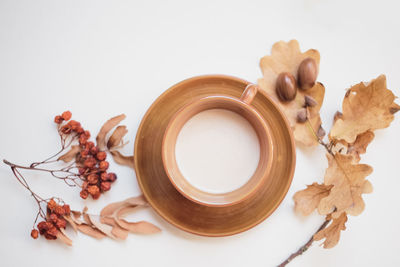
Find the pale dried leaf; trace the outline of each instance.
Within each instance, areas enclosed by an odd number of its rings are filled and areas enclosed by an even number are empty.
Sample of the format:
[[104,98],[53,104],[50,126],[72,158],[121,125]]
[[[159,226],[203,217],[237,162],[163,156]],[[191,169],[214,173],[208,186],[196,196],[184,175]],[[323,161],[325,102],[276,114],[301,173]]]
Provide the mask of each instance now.
[[119,151],[112,151],[110,152],[114,160],[117,164],[127,166],[133,169],[134,169],[134,156],[126,156],[122,155]]
[[382,75],[373,80],[368,84],[360,83],[350,88],[347,92],[342,104],[343,110],[343,117],[335,121],[330,133],[330,138],[333,139],[344,140],[349,143],[352,143],[356,140],[357,136],[367,131],[371,131],[388,127],[394,118],[392,111],[395,98],[394,94],[386,87],[386,77]]
[[[312,58],[319,67],[320,56],[317,50],[311,49],[303,53],[300,50],[299,44],[296,40],[292,40],[288,43],[281,41],[274,44],[271,50],[271,55],[263,57],[260,62],[260,66],[264,77],[258,80],[259,86],[280,106],[288,119],[291,127],[298,132],[295,136],[295,140],[307,146],[313,146],[318,144],[317,140],[312,133],[304,125],[304,123],[297,123],[297,115],[299,111],[304,108],[306,95],[312,98],[316,101],[317,105],[309,107],[310,115],[310,119],[314,119],[320,123],[319,115],[319,111],[323,102],[325,91],[323,84],[317,82],[313,87],[305,91],[298,90],[295,100],[283,104],[279,99],[276,93],[276,81],[279,74],[283,72],[289,72],[295,77],[297,77],[297,71],[300,64],[305,58]],[[318,130],[321,124],[314,127]]]
[[106,235],[97,229],[93,228],[93,227],[86,224],[80,224],[82,225],[77,225],[78,230],[83,233],[90,236],[95,238],[97,239],[101,239],[105,237],[106,237]]
[[313,212],[317,208],[319,204],[321,199],[329,195],[330,190],[332,186],[328,186],[323,184],[314,183],[311,185],[307,185],[306,189],[299,191],[293,196],[295,203],[295,211],[301,213],[303,216],[307,216]]
[[57,160],[60,160],[66,162],[66,163],[71,161],[75,158],[78,153],[80,153],[81,149],[79,145],[72,145],[70,150],[58,158]]
[[367,147],[374,138],[374,133],[370,131],[368,131],[359,135],[358,135],[354,143],[350,144],[349,144],[348,148],[347,153],[353,156],[354,160],[357,164],[360,160],[360,154],[362,154],[366,153],[366,149]]
[[77,226],[76,224],[70,215],[64,215],[63,217],[72,227],[75,233],[77,232]]
[[122,142],[123,137],[125,136],[128,131],[124,125],[121,125],[116,128],[108,140],[107,145],[108,149],[111,149],[121,144]]
[[364,209],[365,205],[361,195],[365,193],[366,183],[370,183],[364,178],[372,172],[372,167],[365,164],[353,164],[353,157],[350,155],[335,154],[335,156],[328,154],[327,155],[329,165],[326,171],[324,181],[325,185],[333,185],[328,196],[322,199],[319,204],[318,209],[319,213],[325,215],[331,213],[333,218],[338,218],[343,212],[355,216],[360,214]]
[[158,227],[150,223],[145,221],[133,222],[129,222],[124,219],[116,219],[117,224],[121,227],[128,230],[132,233],[148,234],[152,234],[162,231]]
[[116,237],[119,239],[125,240],[127,237],[129,233],[129,231],[122,228],[117,224],[113,218],[105,217],[100,217],[100,222],[104,224],[106,224],[112,226],[112,230],[111,233]]
[[293,133],[294,137],[298,144],[300,144],[306,146],[313,146],[318,143],[318,138],[317,134],[322,122],[320,116],[316,116],[303,123],[298,123],[296,124],[294,130],[293,128]]
[[100,150],[105,150],[106,146],[106,136],[110,130],[119,124],[122,120],[126,118],[126,116],[125,114],[121,114],[110,119],[106,122],[105,123],[100,130],[96,138],[96,143]]
[[72,240],[68,237],[63,228],[61,228],[57,233],[57,238],[64,243],[69,246],[72,246]]
[[397,113],[400,109],[400,105],[396,104],[398,103],[393,102],[389,109],[391,114],[393,114]]
[[113,239],[117,238],[112,234],[112,229],[113,227],[106,224],[101,223],[101,222],[98,217],[99,216],[88,215],[88,216],[93,227],[97,228],[99,230],[103,233],[107,235],[109,237]]
[[329,225],[329,226],[315,234],[313,238],[317,241],[325,238],[324,244],[324,248],[331,248],[335,246],[338,242],[340,238],[340,235],[341,231],[346,229],[345,223],[347,222],[347,214],[345,213],[341,213],[341,215],[337,218],[333,218],[332,222]]
[[82,213],[78,211],[71,211],[71,215],[72,214],[71,218],[75,223],[79,225],[85,223],[80,219],[82,214]]

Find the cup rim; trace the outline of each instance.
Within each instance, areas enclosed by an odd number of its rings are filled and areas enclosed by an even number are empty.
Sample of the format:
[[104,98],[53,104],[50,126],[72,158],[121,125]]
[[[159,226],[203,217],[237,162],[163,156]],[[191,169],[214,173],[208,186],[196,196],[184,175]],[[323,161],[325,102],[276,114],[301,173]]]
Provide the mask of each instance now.
[[[174,187],[186,198],[198,204],[213,207],[222,207],[234,205],[244,201],[255,194],[268,178],[272,166],[273,156],[273,144],[271,136],[271,132],[267,123],[256,109],[250,104],[244,102],[238,98],[222,94],[220,95],[211,95],[197,98],[186,104],[175,113],[169,121],[163,136],[161,150],[163,166],[168,178]],[[262,133],[259,132],[250,120],[238,112],[235,113],[241,116],[250,123],[257,135],[260,148],[260,155],[257,167],[253,174],[245,184],[229,192],[217,193],[213,193],[202,190],[192,185],[182,174],[177,166],[175,150],[177,139],[182,128],[192,117],[204,111],[212,109],[220,109],[236,112],[228,108],[205,108],[192,114],[182,122],[173,141],[172,148],[172,152],[167,150],[167,140],[170,134],[174,132],[177,120],[187,112],[202,104],[211,102],[218,101],[230,102],[234,106],[239,107],[249,112],[262,129]],[[208,197],[208,200],[191,194],[189,188],[202,195]],[[177,172],[183,179],[179,179],[173,174]],[[169,168],[168,164],[172,164],[174,168],[174,172]],[[255,176],[258,173],[261,177]],[[262,160],[266,158],[266,163]],[[240,195],[240,191],[244,191]]]

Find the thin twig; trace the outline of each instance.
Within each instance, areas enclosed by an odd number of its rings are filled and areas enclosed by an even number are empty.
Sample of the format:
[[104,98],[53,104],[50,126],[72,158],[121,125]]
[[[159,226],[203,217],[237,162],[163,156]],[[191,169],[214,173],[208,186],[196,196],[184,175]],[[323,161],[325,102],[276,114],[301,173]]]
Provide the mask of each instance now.
[[298,256],[302,255],[304,252],[308,250],[314,241],[314,235],[325,228],[329,223],[332,220],[325,220],[321,226],[318,229],[306,243],[302,246],[295,252],[290,255],[286,260],[279,265],[277,266],[279,267],[283,267],[285,266]]

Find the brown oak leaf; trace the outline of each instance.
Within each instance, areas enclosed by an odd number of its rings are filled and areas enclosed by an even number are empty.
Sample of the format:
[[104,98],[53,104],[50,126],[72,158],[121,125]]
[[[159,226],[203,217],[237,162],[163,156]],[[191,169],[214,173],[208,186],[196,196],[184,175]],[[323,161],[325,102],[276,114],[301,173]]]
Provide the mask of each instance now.
[[362,154],[366,153],[367,146],[369,145],[374,138],[375,137],[374,133],[370,131],[367,131],[363,133],[359,135],[358,135],[354,143],[348,145],[347,151],[347,155],[348,154],[352,155],[355,163],[358,163],[360,160],[360,154]]
[[344,140],[349,143],[354,143],[358,135],[367,131],[371,131],[388,127],[394,118],[394,112],[398,105],[394,103],[395,97],[393,93],[387,88],[385,75],[382,75],[367,84],[361,83],[355,85],[348,90],[342,104],[343,112],[343,116],[335,121],[330,133],[330,139]]
[[313,239],[317,241],[325,238],[325,240],[323,243],[323,247],[326,248],[331,248],[335,246],[338,242],[340,238],[340,232],[346,229],[345,223],[347,222],[347,215],[346,213],[342,213],[338,218],[333,218],[332,222],[329,225],[329,226],[324,229],[323,229],[314,235]]
[[[300,50],[299,44],[295,39],[288,42],[279,41],[273,45],[270,56],[265,56],[259,61],[263,76],[258,82],[259,86],[279,105],[285,114],[294,132],[294,137],[297,142],[306,146],[312,146],[318,144],[316,136],[312,133],[317,133],[321,125],[321,121],[319,117],[319,111],[323,102],[325,91],[323,84],[317,82],[313,87],[305,91],[298,90],[295,99],[287,103],[283,103],[279,100],[275,90],[276,86],[276,80],[279,74],[283,72],[290,72],[295,78],[297,75],[297,71],[300,64],[305,58],[311,58],[315,60],[317,66],[319,66],[320,56],[318,50],[310,49],[303,53]],[[298,112],[305,107],[305,97],[306,95],[312,98],[316,101],[316,105],[312,107],[308,107],[309,111],[311,124],[307,123],[298,123],[297,118]]]
[[328,186],[323,184],[319,184],[315,182],[311,185],[307,185],[306,189],[299,191],[293,196],[295,203],[295,211],[300,213],[304,216],[307,216],[313,212],[318,206],[322,198],[327,197],[329,193],[332,186]]
[[372,187],[369,181],[364,178],[372,172],[372,167],[365,164],[353,164],[353,157],[350,155],[343,155],[338,153],[333,156],[327,153],[327,156],[329,165],[326,171],[324,181],[324,185],[333,185],[328,196],[322,199],[321,200],[318,206],[318,212],[321,214],[326,215],[332,212],[332,217],[337,218],[344,212],[354,216],[359,215],[363,210],[365,205],[361,195],[363,194],[372,192]]

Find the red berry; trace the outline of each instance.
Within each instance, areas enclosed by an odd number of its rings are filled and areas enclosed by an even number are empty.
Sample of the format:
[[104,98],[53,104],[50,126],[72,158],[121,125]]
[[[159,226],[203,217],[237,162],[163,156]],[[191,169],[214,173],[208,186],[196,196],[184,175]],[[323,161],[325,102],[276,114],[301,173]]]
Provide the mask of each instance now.
[[89,174],[87,177],[87,182],[88,180],[89,184],[97,184],[99,176],[96,174]]
[[63,205],[64,213],[65,214],[67,215],[70,214],[71,210],[70,211],[70,206],[68,204],[65,204]]
[[84,149],[80,152],[80,156],[83,158],[86,158],[89,154],[89,149],[86,148]]
[[95,156],[96,155],[98,155],[96,154],[100,151],[99,150],[97,146],[95,146],[90,149],[90,153]]
[[65,211],[62,206],[57,206],[54,211],[56,214],[61,216],[65,214]]
[[62,126],[61,128],[61,132],[65,134],[70,134],[72,130],[70,125],[67,124],[67,125]]
[[89,186],[88,189],[89,194],[93,196],[92,197],[96,195],[100,192],[99,187],[95,185],[91,185],[93,186]]
[[104,181],[108,181],[108,173],[106,172],[102,172],[100,176],[101,180]]
[[85,144],[85,148],[89,149],[89,150],[93,148],[95,145],[92,141],[90,141]]
[[77,127],[79,128],[75,131],[79,134],[81,134],[85,131],[84,130],[82,127]]
[[56,227],[60,229],[61,228],[66,228],[66,220],[62,218],[59,218],[57,221],[56,226],[58,226]]
[[92,169],[97,163],[96,159],[92,157],[88,157],[84,162],[84,166],[88,168]]
[[52,211],[58,206],[54,199],[51,199],[47,204],[47,208],[48,208]]
[[103,171],[107,170],[109,166],[109,163],[106,161],[100,161],[99,165],[99,169]]
[[54,122],[58,124],[62,123],[64,119],[59,115],[58,115],[56,116],[55,117]]
[[38,230],[34,229],[33,228],[31,232],[31,236],[33,239],[37,239],[38,238],[38,234],[39,234]]
[[109,191],[111,187],[111,183],[109,182],[102,182],[101,185],[101,190],[104,191]]
[[105,160],[107,156],[106,152],[102,151],[101,151],[96,154],[96,158],[101,161],[104,161]]
[[117,177],[115,173],[108,173],[107,178],[108,181],[113,182],[117,179]]
[[99,192],[98,192],[94,195],[92,195],[92,197],[95,201],[96,200],[100,197],[101,193]]
[[53,223],[56,223],[58,219],[58,216],[54,213],[53,213],[49,216],[49,220]]
[[81,136],[80,134],[79,140],[79,144],[83,146],[84,145],[85,145],[88,139],[87,137],[86,139],[86,136],[82,134]]
[[79,127],[81,127],[80,123],[74,120],[72,120],[68,123],[73,131],[77,131]]
[[86,132],[85,130],[83,134],[88,138],[86,139],[89,139],[91,135],[89,131],[87,129]]
[[67,111],[63,112],[61,116],[63,119],[67,121],[71,118],[72,114],[70,111]]
[[37,226],[41,235],[45,233],[52,225],[51,223],[46,221],[41,221],[43,222],[39,222]]
[[88,191],[84,189],[84,191],[83,189],[80,193],[80,197],[83,199],[87,199],[88,195]]

